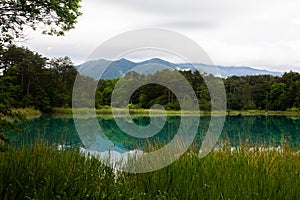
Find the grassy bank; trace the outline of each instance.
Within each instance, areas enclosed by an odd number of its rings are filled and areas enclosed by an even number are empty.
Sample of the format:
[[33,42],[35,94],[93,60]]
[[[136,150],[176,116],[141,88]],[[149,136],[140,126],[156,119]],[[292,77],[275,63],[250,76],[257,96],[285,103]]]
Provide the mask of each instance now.
[[283,152],[271,151],[247,150],[247,148],[233,152],[225,149],[217,152],[213,152],[201,160],[191,151],[169,166],[163,169],[154,172],[142,174],[132,174],[124,173],[114,174],[110,168],[106,167],[94,158],[86,158],[77,151],[61,151],[40,145],[28,148],[10,149],[4,153],[0,153],[0,199],[300,199],[300,154],[288,149]]
[[29,108],[31,107],[27,108],[14,108],[12,111],[20,114],[26,117],[35,116],[40,116],[42,113],[40,111],[33,108]]
[[[95,113],[100,115],[103,114],[112,114],[112,109],[109,107],[105,107],[100,109],[78,108],[73,110],[71,109],[73,108],[53,108],[52,111],[53,114],[73,114],[74,111],[77,114],[86,114]],[[172,115],[177,115],[181,114],[181,111],[171,110],[164,112],[160,110],[151,110],[152,115],[153,114],[158,114],[156,115],[167,113],[165,114]],[[130,109],[130,114],[135,114],[148,115],[150,111],[150,109]],[[116,112],[120,114],[125,113],[128,111],[125,109],[115,109]],[[188,114],[195,114],[200,113],[196,111],[183,111],[183,113]],[[209,114],[209,112],[201,112],[203,114]]]
[[111,113],[111,108],[107,107],[105,107],[101,109],[98,109],[94,110],[96,109],[84,108],[79,108],[75,109],[69,108],[52,108],[52,114],[73,114],[73,112],[74,110],[76,114],[88,114],[96,111],[96,114],[111,114],[112,112]]
[[[289,115],[298,116],[300,115],[300,111],[296,110],[281,111],[277,111],[255,110],[228,110],[225,114],[232,115],[284,115]],[[87,114],[92,112],[92,111],[97,113],[95,114],[112,114],[111,107],[106,106],[100,109],[90,109],[86,108],[74,109],[75,113],[82,114]],[[52,110],[53,114],[71,114],[73,113],[72,108],[53,108]],[[207,114],[222,114],[222,112],[218,111],[216,111],[212,113],[210,111],[206,111],[200,110],[202,111],[183,111],[186,114],[199,114],[199,113],[204,115]],[[150,109],[130,109],[130,113],[133,114],[149,114]],[[167,110],[166,113],[171,115],[174,114],[180,114],[183,112],[181,111],[175,110]],[[154,114],[160,114],[164,113],[163,111],[159,110],[152,110],[150,111]],[[123,113],[127,110],[123,109],[115,109],[118,113]]]
[[[291,110],[287,111],[276,111],[256,110],[229,110],[231,111],[226,111],[226,114],[231,115],[283,115],[300,116],[300,111],[295,111]],[[111,108],[109,107],[103,107],[105,108],[97,109],[90,109],[86,108],[74,109],[75,113],[80,114],[87,114],[92,112],[96,112],[96,114],[112,114]],[[221,114],[224,112],[217,111],[213,112],[207,111],[186,111],[168,110],[167,109],[166,114],[173,115],[178,115],[182,113],[187,114],[196,114],[207,115],[214,114],[216,115]],[[53,108],[52,111],[53,114],[71,114],[73,113],[72,108]],[[150,109],[130,109],[130,113],[133,114],[149,114]],[[163,114],[164,112],[160,110],[152,110],[150,111],[154,114]],[[126,109],[115,109],[120,113],[125,113]]]
[[300,116],[300,112],[298,111],[289,110],[287,111],[274,111],[258,110],[245,110],[241,111],[235,110],[230,110],[232,111],[227,111],[227,114],[232,115],[240,115],[238,114],[245,115],[287,115],[296,116]]

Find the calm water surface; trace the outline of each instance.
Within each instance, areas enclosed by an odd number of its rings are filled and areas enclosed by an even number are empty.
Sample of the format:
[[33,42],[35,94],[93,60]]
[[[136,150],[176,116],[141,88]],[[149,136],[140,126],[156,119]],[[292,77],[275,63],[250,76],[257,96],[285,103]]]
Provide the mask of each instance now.
[[[287,143],[292,147],[300,147],[300,118],[287,116],[266,116],[262,115],[256,116],[239,116],[227,116],[219,142],[230,141],[231,146],[237,146],[241,143],[260,144],[267,144],[273,146],[278,146],[283,142]],[[72,147],[83,146],[80,137],[77,133],[73,119],[69,116],[59,115],[47,115],[19,124],[22,131],[21,135],[14,132],[9,132],[5,133],[9,136],[12,145],[18,146],[24,144],[32,144],[38,140],[45,142],[51,145],[57,145],[61,144]],[[141,139],[130,136],[123,132],[116,124],[113,118],[108,115],[99,115],[98,120],[106,136],[117,146],[123,149],[133,149],[137,148],[142,149],[148,144],[162,143],[161,144],[169,143],[176,134],[180,123],[180,116],[168,116],[165,124],[162,130],[154,136],[146,139]],[[200,144],[207,131],[210,120],[210,116],[201,116],[197,137],[194,142]],[[150,122],[150,118],[146,116],[135,116],[133,121],[140,126],[147,126]]]

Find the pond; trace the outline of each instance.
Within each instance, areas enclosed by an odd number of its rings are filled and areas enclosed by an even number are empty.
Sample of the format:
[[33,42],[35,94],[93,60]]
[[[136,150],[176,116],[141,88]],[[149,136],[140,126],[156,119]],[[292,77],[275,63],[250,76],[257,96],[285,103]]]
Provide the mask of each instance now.
[[[279,146],[282,142],[286,143],[291,147],[300,147],[300,118],[297,116],[280,116],[252,115],[248,116],[238,115],[236,116],[226,116],[226,120],[218,143],[230,142],[230,145],[236,147],[242,143],[246,143],[254,146],[264,144],[275,147]],[[72,116],[66,115],[46,115],[23,122],[19,124],[22,134],[18,134],[14,132],[6,132],[12,145],[17,146],[28,144],[32,144],[38,141],[46,143],[50,145],[63,145],[67,147],[84,147],[82,140],[77,131]],[[159,144],[163,145],[169,143],[177,134],[181,118],[180,116],[167,116],[166,122],[161,130],[154,136],[147,138],[139,138],[131,136],[122,131],[117,125],[112,115],[98,115],[97,117],[99,124],[105,135],[110,141],[120,149],[128,150],[137,149],[145,150],[146,146],[150,144],[152,145]],[[206,135],[211,117],[208,115],[200,116],[200,121],[197,134],[194,140],[195,143],[200,145],[203,138]],[[150,123],[150,117],[143,115],[134,115],[133,120],[138,126],[145,126]],[[156,120],[160,120],[160,116],[156,116]],[[183,116],[189,118],[193,118],[193,116]]]

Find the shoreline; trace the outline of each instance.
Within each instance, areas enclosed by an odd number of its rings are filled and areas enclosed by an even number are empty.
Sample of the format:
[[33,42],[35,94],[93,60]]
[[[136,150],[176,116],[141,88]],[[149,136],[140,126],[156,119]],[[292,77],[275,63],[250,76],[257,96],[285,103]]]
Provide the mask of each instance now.
[[[149,112],[154,115],[166,114],[169,115],[179,115],[183,114],[190,115],[228,115],[232,116],[237,115],[242,115],[246,116],[250,115],[267,115],[274,116],[278,115],[295,116],[300,116],[300,111],[276,111],[254,110],[244,110],[238,111],[240,110],[225,111],[227,112],[219,111],[212,112],[208,111],[185,111],[169,110],[163,111],[165,110],[135,109],[130,109],[130,114],[133,115],[138,114],[142,114],[149,115]],[[97,115],[104,114],[108,114],[112,115],[112,110],[109,108],[98,109],[78,108],[80,109],[75,109],[76,112],[74,114],[92,114],[96,113]],[[73,113],[72,108],[53,108],[53,112],[48,114],[73,114]],[[127,110],[125,109],[115,109],[116,113],[119,114],[125,114]]]
[[[276,111],[254,110],[233,110],[224,112],[220,111],[211,112],[209,111],[198,111],[200,112],[189,110],[184,111],[172,110],[166,110],[136,109],[130,109],[130,116],[139,115],[144,115],[148,116],[151,111],[151,115],[157,116],[166,114],[167,115],[191,115],[189,116],[197,115],[204,116],[208,115],[208,116],[212,115],[217,116],[236,116],[240,115],[245,116],[253,116],[257,115],[272,116],[289,116],[300,117],[300,111]],[[13,108],[12,111],[19,114],[23,115],[26,119],[37,118],[43,115],[71,115],[69,116],[78,115],[82,115],[84,116],[89,114],[104,115],[113,115],[111,108],[93,109],[86,108],[82,108],[74,109],[75,110],[74,114],[72,108],[53,108],[51,113],[43,113],[40,111],[33,108]],[[115,114],[123,115],[127,113],[127,109],[115,109]],[[1,116],[4,117],[6,116]]]

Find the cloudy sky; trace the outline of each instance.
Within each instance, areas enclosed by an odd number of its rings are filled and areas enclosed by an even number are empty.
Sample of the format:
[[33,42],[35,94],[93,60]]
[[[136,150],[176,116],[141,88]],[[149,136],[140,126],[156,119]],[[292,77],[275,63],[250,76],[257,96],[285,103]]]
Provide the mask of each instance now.
[[207,53],[215,64],[233,66],[250,66],[261,69],[268,69],[276,71],[287,71],[292,70],[300,72],[300,0],[294,0],[200,0],[191,0],[187,1],[177,0],[83,0],[81,10],[83,14],[79,19],[75,29],[70,31],[63,37],[46,36],[34,31],[28,32],[29,39],[24,45],[48,57],[56,57],[69,56],[76,65],[84,62],[91,52],[99,45],[110,38],[118,34],[136,29],[154,27],[170,29],[185,35],[199,44]]

